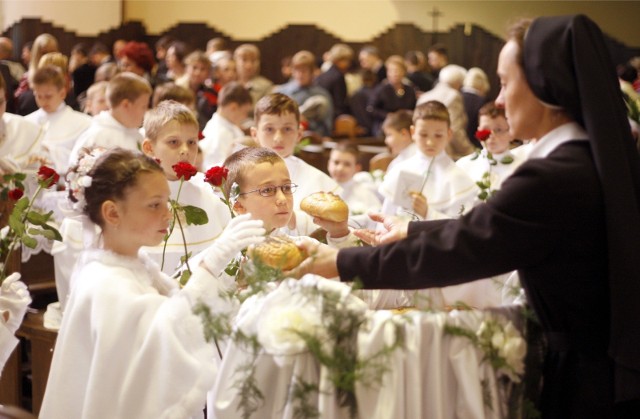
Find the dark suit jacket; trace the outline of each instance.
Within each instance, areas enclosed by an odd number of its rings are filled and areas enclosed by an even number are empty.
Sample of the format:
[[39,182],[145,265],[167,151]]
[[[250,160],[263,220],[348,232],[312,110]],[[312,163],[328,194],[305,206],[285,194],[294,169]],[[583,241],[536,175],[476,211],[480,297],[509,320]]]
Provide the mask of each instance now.
[[347,95],[347,88],[344,75],[335,65],[332,65],[326,72],[322,73],[315,79],[314,83],[328,91],[332,98],[334,107],[334,118],[339,115],[344,114],[349,114],[349,105]]
[[542,402],[543,417],[572,418],[610,418],[613,401],[613,367],[607,353],[610,327],[606,237],[604,206],[602,191],[588,141],[563,143],[545,159],[533,159],[526,162],[503,184],[501,190],[485,204],[481,204],[460,219],[410,223],[408,239],[384,246],[342,249],[338,255],[338,269],[343,280],[359,278],[366,288],[393,288],[414,289],[452,285],[517,269],[529,300],[539,319],[550,345],[545,363]]

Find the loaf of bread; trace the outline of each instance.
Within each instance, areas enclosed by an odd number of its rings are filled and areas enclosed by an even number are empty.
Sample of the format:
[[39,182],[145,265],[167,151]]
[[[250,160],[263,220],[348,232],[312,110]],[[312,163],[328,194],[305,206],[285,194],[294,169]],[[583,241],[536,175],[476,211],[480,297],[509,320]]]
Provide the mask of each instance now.
[[342,222],[347,220],[349,211],[347,205],[339,196],[330,192],[316,192],[306,197],[301,201],[300,208],[305,212],[312,216],[336,222]]
[[306,258],[306,253],[305,255],[289,237],[268,237],[265,241],[257,245],[249,247],[247,253],[250,259],[254,260],[258,259],[268,266],[285,271],[291,270],[296,267]]

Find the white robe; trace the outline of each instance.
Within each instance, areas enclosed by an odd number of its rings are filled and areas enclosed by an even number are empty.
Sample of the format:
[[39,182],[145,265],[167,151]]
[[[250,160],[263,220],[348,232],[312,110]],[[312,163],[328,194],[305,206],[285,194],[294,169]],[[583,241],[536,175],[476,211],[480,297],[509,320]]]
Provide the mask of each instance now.
[[[205,183],[199,175],[183,184],[179,199],[180,205],[190,205],[198,207],[205,211],[208,217],[208,223],[203,225],[186,225],[185,219],[182,222],[187,248],[192,256],[209,247],[216,240],[230,220],[231,216],[228,207],[214,194],[210,185]],[[163,272],[171,276],[180,264],[180,259],[185,254],[182,236],[177,221],[173,231],[169,238],[166,250]],[[161,266],[164,242],[154,247],[142,247],[145,252]],[[175,199],[180,185],[180,181],[169,181],[171,198]],[[195,267],[190,264],[191,270]]]
[[43,137],[41,141],[42,146],[46,153],[46,157],[51,161],[54,168],[60,175],[66,173],[69,166],[69,161],[70,155],[76,142],[84,131],[90,126],[92,118],[88,115],[75,111],[63,102],[57,110],[50,114],[40,109],[24,117],[28,120],[35,123],[43,128]]
[[[483,175],[490,171],[491,190],[496,190],[500,188],[502,182],[513,173],[513,171],[526,160],[520,155],[509,150],[499,154],[493,154],[493,158],[497,163],[492,166],[487,158],[487,150],[483,148],[474,160],[475,153],[463,157],[457,160],[456,164],[468,174],[471,179],[477,182],[483,180]],[[510,157],[513,161],[507,164],[501,162],[502,159]]]
[[332,192],[336,194],[341,194],[341,189],[337,182],[328,175],[320,170],[312,166],[301,159],[292,155],[284,159],[286,165],[288,169],[292,183],[298,184],[298,188],[294,195],[296,209],[300,209],[300,203],[304,198],[313,193],[321,191],[326,192]]
[[203,157],[203,168],[206,170],[211,167],[216,166],[221,166],[229,155],[243,147],[237,140],[242,139],[245,135],[241,128],[226,119],[216,112],[207,123],[202,133],[204,137],[199,143]]
[[121,256],[105,250],[91,249],[82,254],[78,269],[74,274],[71,293],[54,350],[53,359],[40,415],[42,419],[119,418],[178,418],[201,417],[207,391],[212,387],[217,369],[214,361],[215,351],[213,344],[205,343],[201,319],[193,313],[193,306],[201,300],[216,312],[229,310],[228,304],[218,296],[221,284],[202,268],[197,269],[187,285],[179,290],[176,282],[163,275],[151,260],[143,256],[136,258]]
[[21,116],[5,112],[0,121],[4,128],[0,128],[0,132],[4,132],[4,138],[0,142],[0,160],[9,164],[19,170],[27,169],[29,157],[42,154],[41,145],[42,131],[40,127],[34,123]]
[[138,128],[128,128],[123,125],[114,118],[109,111],[102,111],[92,119],[91,125],[79,138],[74,146],[69,158],[69,165],[72,166],[76,164],[80,150],[84,147],[90,149],[96,147],[101,147],[107,149],[118,147],[130,150],[138,150],[143,139]]
[[[450,218],[457,218],[461,212],[466,213],[472,208],[478,189],[473,180],[460,169],[444,151],[435,156],[427,181],[422,190],[422,194],[426,197],[428,206],[427,220]],[[378,191],[385,197],[382,208],[384,214],[405,216],[413,212],[412,208],[402,208],[393,202],[394,193],[400,186],[402,170],[425,176],[433,159],[418,151],[413,157],[405,161],[402,166],[387,173]]]
[[419,151],[415,143],[411,143],[411,144],[399,153],[389,164],[387,168],[386,173],[392,170],[396,167],[400,167],[407,160],[415,155]]

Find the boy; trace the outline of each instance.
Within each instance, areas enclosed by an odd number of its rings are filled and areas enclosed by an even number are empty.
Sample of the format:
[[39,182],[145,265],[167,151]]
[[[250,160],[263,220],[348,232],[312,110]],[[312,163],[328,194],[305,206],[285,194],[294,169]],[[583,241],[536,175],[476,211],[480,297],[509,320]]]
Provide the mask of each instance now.
[[138,150],[143,137],[139,131],[145,114],[147,110],[152,90],[148,81],[142,77],[132,73],[125,72],[117,75],[110,80],[106,90],[106,94],[110,110],[101,112],[94,118],[88,130],[79,138],[74,147],[69,160],[70,166],[77,161],[78,153],[81,148],[89,148],[100,147],[108,149],[118,147],[133,150]]
[[203,154],[203,167],[208,168],[222,163],[230,155],[240,147],[239,140],[245,136],[240,125],[246,120],[252,108],[252,98],[247,89],[237,82],[231,82],[221,89],[218,99],[218,108],[203,130],[203,138],[200,143]]
[[193,93],[196,99],[196,105],[198,121],[201,128],[204,128],[206,124],[211,118],[217,107],[217,98],[218,92],[208,86],[209,81],[211,74],[211,62],[205,53],[201,51],[194,51],[188,55],[185,59],[186,70],[184,75],[178,78],[175,82],[176,85],[190,89]]
[[103,111],[109,110],[109,107],[106,94],[106,90],[108,85],[108,81],[100,81],[93,84],[87,89],[86,98],[83,111],[91,116],[96,116]]
[[[210,246],[222,231],[230,219],[229,210],[212,192],[211,187],[198,177],[181,183],[172,166],[180,162],[186,162],[195,166],[198,149],[198,123],[193,113],[188,107],[173,101],[163,101],[154,109],[150,110],[144,118],[145,138],[142,144],[142,152],[159,160],[169,181],[172,199],[177,199],[180,204],[197,206],[207,213],[209,223],[202,225],[187,225],[183,222],[184,237],[188,250],[193,255]],[[180,258],[184,256],[183,238],[177,223],[169,239],[164,261],[163,271],[169,275],[173,273],[180,263]],[[161,263],[164,243],[154,247],[145,248],[151,257]]]
[[478,191],[475,184],[453,161],[446,153],[445,149],[453,137],[447,108],[440,102],[431,101],[415,108],[411,132],[418,149],[417,153],[401,165],[388,172],[379,190],[384,197],[382,212],[386,214],[412,215],[416,218],[429,220],[455,217],[470,210]]
[[288,96],[278,93],[272,93],[259,100],[255,107],[254,114],[255,127],[251,127],[251,136],[262,147],[270,148],[283,158],[290,174],[292,182],[300,185],[297,195],[299,198],[295,208],[299,208],[299,202],[305,197],[315,192],[321,191],[339,194],[342,190],[337,183],[326,174],[293,155],[295,147],[301,139],[300,114],[296,102]]
[[32,76],[30,82],[39,109],[25,117],[27,120],[35,123],[43,128],[43,137],[41,143],[45,153],[58,173],[66,173],[69,165],[69,157],[74,146],[80,136],[91,124],[91,117],[80,112],[75,111],[64,102],[67,92],[65,76],[58,67],[48,65],[36,70]]
[[501,184],[524,160],[521,156],[511,152],[509,147],[514,138],[509,131],[509,125],[506,119],[504,108],[498,108],[491,102],[482,106],[478,112],[479,118],[478,133],[483,134],[489,134],[486,139],[481,140],[484,149],[456,160],[456,164],[461,168],[475,181],[482,181],[485,174],[489,173],[490,186],[491,190],[498,190]]
[[[291,178],[284,160],[271,149],[259,147],[247,147],[233,154],[225,161],[224,165],[229,171],[225,186],[225,190],[231,190],[233,183],[237,184],[239,188],[239,194],[233,200],[233,209],[238,214],[251,213],[253,219],[263,220],[266,231],[272,234],[284,234],[294,236],[310,235],[318,227],[311,223],[311,217],[300,211],[294,209],[294,193],[297,200],[303,198],[299,193],[300,187]],[[355,237],[351,235],[346,221],[342,222],[332,222],[316,218],[312,220],[328,232],[327,237],[329,242],[333,245],[355,243]]]
[[382,130],[385,137],[385,143],[394,157],[387,168],[387,173],[395,167],[401,166],[403,162],[414,155],[417,150],[417,146],[412,140],[411,132],[412,120],[412,112],[408,110],[399,110],[399,111],[388,113],[382,125]]
[[[359,155],[359,151],[356,144],[344,141],[338,143],[331,151],[328,166],[328,170],[331,177],[339,184],[342,189],[340,196],[348,204],[350,216],[366,215],[368,211],[378,211],[381,205],[380,200],[370,184],[361,183],[354,179],[354,175],[362,169],[361,165],[358,161]],[[367,220],[362,217],[354,217],[358,226],[362,226]]]
[[272,89],[273,84],[271,81],[260,75],[260,52],[256,45],[250,44],[242,44],[236,48],[233,54],[233,58],[236,63],[236,67],[238,80],[242,85],[250,91],[254,105]]

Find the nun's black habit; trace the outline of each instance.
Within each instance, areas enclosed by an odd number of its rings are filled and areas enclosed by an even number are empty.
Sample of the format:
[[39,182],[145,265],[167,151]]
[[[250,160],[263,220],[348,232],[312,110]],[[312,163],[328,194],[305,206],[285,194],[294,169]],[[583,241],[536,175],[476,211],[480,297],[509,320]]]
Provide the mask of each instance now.
[[589,141],[569,141],[559,146],[546,157],[527,160],[505,183],[497,195],[459,219],[410,223],[408,239],[380,247],[342,249],[338,254],[338,269],[343,280],[360,279],[366,288],[420,288],[452,285],[517,269],[531,305],[537,313],[549,343],[549,351],[545,360],[542,411],[544,418],[614,418],[614,403],[639,417],[640,394],[640,265],[635,257],[640,248],[640,170],[614,68],[599,27],[588,18],[579,16],[542,17],[533,21],[525,38],[523,53],[524,70],[531,89],[542,102],[562,108],[585,130]]

